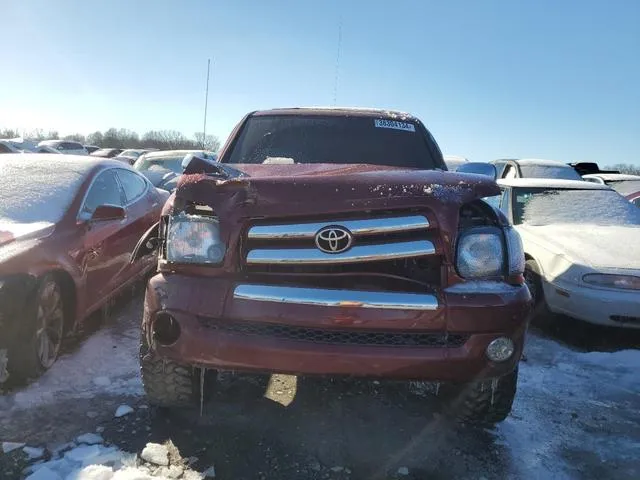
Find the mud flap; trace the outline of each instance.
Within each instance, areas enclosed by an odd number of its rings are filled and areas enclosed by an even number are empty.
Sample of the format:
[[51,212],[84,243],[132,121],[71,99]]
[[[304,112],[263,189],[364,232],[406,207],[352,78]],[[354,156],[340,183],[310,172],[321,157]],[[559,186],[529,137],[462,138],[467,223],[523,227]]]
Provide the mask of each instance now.
[[129,263],[133,263],[141,258],[154,252],[160,244],[159,231],[159,222],[157,222],[145,232],[138,242],[131,255]]

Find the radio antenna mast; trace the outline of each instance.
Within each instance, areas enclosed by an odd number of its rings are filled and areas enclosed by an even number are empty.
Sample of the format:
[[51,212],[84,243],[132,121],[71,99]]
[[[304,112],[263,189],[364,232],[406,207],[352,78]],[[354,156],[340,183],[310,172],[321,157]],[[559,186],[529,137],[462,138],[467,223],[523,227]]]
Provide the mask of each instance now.
[[338,31],[338,35],[337,52],[335,66],[334,86],[333,99],[333,105],[336,106],[338,89],[339,71],[341,51],[342,35],[342,14],[339,18]]
[[203,131],[202,146],[203,150],[205,149],[206,137],[207,116],[208,100],[209,85],[210,71],[210,59],[208,59],[207,68],[206,87],[204,112]]

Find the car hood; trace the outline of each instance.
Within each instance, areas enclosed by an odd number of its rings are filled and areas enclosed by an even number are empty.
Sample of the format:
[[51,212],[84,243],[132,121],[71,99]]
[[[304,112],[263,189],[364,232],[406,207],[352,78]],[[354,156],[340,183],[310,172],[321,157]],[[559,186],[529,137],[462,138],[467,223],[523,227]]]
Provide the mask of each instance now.
[[[457,206],[474,199],[498,194],[499,190],[495,182],[487,177],[432,170],[419,170],[360,164],[298,164],[294,165],[232,165],[237,171],[225,178],[202,174],[183,175],[178,183],[177,196],[207,203],[212,202],[219,192],[225,192],[224,198],[232,203],[241,203],[255,214],[291,216],[298,214],[327,213],[376,209],[386,206],[437,204],[452,204]],[[230,195],[236,197],[234,201],[230,201]]]
[[640,226],[611,226],[566,224],[568,225],[555,225],[537,226],[521,225],[517,227],[521,234],[527,250],[527,238],[550,250],[563,255],[572,262],[596,268],[631,269],[640,270]]
[[0,247],[19,240],[36,239],[42,238],[51,234],[54,228],[54,224],[47,222],[23,223],[12,223],[0,221]]

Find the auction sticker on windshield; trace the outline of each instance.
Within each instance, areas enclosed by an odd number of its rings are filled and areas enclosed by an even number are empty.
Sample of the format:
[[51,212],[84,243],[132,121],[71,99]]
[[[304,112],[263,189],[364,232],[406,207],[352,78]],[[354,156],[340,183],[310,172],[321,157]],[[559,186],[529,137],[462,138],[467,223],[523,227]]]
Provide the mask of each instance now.
[[380,128],[387,128],[401,130],[411,132],[415,132],[415,127],[413,124],[391,120],[381,119],[375,119],[374,122],[375,127]]

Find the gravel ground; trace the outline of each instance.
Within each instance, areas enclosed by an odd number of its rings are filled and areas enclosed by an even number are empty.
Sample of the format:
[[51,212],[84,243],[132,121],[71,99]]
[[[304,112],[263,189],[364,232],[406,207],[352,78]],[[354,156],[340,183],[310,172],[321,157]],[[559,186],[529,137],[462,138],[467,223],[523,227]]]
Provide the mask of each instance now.
[[[198,407],[168,414],[148,407],[142,393],[137,364],[138,325],[143,300],[137,297],[116,309],[104,325],[67,344],[65,354],[45,376],[28,386],[13,387],[0,396],[0,441],[22,442],[32,447],[46,447],[45,460],[56,448],[81,434],[98,431],[106,443],[128,452],[141,453],[149,441],[169,445],[183,464],[189,463],[194,471],[203,472],[215,465],[215,479],[327,479],[552,478],[640,479],[640,350],[635,350],[640,343],[637,333],[600,331],[562,318],[560,328],[552,332],[531,331],[521,366],[518,393],[511,417],[494,429],[475,430],[456,427],[438,415],[438,400],[430,384],[362,381],[354,379],[305,378],[283,375],[255,376],[224,373],[217,384],[210,382],[202,413]],[[24,478],[24,469],[32,462],[21,448],[0,456],[0,479]],[[132,412],[116,419],[115,412],[121,404],[131,406]]]

